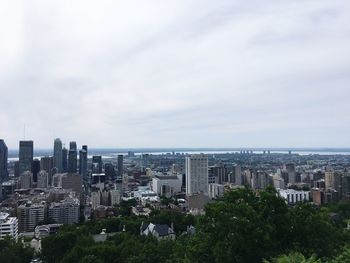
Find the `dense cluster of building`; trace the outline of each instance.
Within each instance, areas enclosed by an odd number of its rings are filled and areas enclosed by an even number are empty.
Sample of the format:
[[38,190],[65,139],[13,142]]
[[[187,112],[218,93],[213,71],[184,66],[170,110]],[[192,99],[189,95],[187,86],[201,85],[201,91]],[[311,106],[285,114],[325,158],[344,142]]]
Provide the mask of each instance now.
[[[308,155],[273,153],[266,151],[257,154],[249,150],[228,153],[204,154],[169,153],[153,154],[128,152],[123,154],[94,152],[90,155],[86,144],[79,151],[76,142],[70,142],[68,150],[60,139],[55,139],[52,155],[48,154],[39,158],[34,156],[34,141],[20,141],[18,157],[9,161],[8,150],[4,140],[0,140],[0,239],[7,235],[17,239],[19,235],[31,233],[37,236],[44,236],[55,232],[61,224],[73,224],[86,220],[118,216],[118,205],[123,201],[134,199],[138,202],[131,210],[135,215],[148,215],[152,209],[172,209],[186,213],[203,213],[204,205],[223,196],[226,190],[243,187],[249,187],[257,192],[270,186],[276,188],[278,193],[288,204],[293,205],[299,202],[312,202],[318,205],[342,201],[350,201],[350,160],[344,155]],[[141,234],[152,234],[161,236],[166,232],[173,237],[172,227],[149,224],[142,227]]]

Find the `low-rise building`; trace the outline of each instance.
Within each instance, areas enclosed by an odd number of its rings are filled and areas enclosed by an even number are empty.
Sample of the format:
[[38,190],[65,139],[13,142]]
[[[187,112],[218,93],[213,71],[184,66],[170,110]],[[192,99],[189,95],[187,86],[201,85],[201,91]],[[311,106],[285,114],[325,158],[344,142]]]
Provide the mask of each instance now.
[[309,201],[310,199],[310,192],[308,191],[299,191],[291,189],[278,189],[279,195],[283,198],[285,199],[288,204],[294,204],[300,202]]
[[172,227],[167,226],[169,225],[163,224],[152,224],[154,223],[144,224],[142,223],[141,227],[140,228],[140,234],[143,235],[152,235],[158,239],[159,240],[170,239],[174,240],[176,237],[175,233]]

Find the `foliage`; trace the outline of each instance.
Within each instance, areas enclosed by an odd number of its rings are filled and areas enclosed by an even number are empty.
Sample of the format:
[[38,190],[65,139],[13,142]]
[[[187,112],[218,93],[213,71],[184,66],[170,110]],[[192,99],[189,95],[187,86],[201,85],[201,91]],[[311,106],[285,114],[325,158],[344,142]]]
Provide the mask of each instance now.
[[33,254],[33,250],[27,247],[23,247],[22,243],[18,243],[13,240],[9,238],[5,238],[4,240],[0,240],[0,262],[3,263],[27,263],[31,261]]

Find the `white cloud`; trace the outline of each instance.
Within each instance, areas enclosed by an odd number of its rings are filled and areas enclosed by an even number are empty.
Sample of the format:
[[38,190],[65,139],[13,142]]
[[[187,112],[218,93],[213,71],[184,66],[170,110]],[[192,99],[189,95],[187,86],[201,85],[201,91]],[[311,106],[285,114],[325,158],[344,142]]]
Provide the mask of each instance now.
[[41,1],[0,1],[0,14],[0,134],[11,148],[15,148],[22,136],[24,123],[27,128],[27,137],[34,138],[37,147],[51,147],[54,136],[60,137],[67,142],[73,140],[95,147],[110,147],[175,146],[179,147],[280,146],[349,146],[349,98],[350,40],[350,5],[347,0],[295,1],[202,1]]

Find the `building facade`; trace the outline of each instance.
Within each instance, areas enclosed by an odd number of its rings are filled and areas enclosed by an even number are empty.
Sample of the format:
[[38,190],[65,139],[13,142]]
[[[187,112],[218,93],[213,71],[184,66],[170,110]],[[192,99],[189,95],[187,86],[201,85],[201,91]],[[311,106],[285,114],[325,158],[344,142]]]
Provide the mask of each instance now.
[[32,167],[33,157],[33,145],[34,145],[33,141],[20,141],[19,144],[19,174],[20,174],[26,171],[31,171]]
[[189,157],[186,157],[186,194],[189,195],[199,193],[208,193],[208,159],[206,156],[202,155],[193,155]]
[[0,212],[0,240],[3,239],[8,236],[17,241],[18,235],[18,221],[16,217],[9,217],[11,216],[7,213]]

